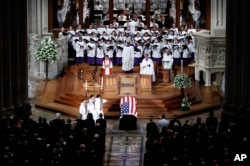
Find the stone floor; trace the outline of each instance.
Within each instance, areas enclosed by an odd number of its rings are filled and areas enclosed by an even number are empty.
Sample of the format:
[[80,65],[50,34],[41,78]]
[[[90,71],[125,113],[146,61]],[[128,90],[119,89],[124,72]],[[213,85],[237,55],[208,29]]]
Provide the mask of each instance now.
[[[106,151],[104,157],[103,166],[143,166],[143,155],[145,150],[146,132],[145,128],[148,121],[148,119],[137,119],[137,129],[128,131],[122,130],[119,129],[119,119],[107,119]],[[39,84],[39,80],[32,78],[29,81],[30,88],[29,91],[30,101],[32,105],[32,112],[34,120],[37,120],[39,116],[46,117],[48,121],[54,119],[56,112],[36,107],[34,104],[35,99],[35,95],[36,89]],[[198,114],[194,116],[184,117],[179,119],[183,125],[186,120],[192,121],[191,122],[195,123],[197,117],[201,118],[203,123],[208,116],[208,112],[204,113]],[[220,121],[220,110],[215,110],[215,115]],[[75,119],[74,117],[70,117],[62,114],[62,118],[68,118]],[[156,119],[154,121],[156,122],[160,119]]]

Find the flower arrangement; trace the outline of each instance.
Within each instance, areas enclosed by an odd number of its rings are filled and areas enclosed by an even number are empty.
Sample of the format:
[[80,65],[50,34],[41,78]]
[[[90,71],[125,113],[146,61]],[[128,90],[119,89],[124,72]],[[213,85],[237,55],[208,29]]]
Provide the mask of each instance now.
[[36,61],[39,62],[48,62],[52,63],[57,62],[55,61],[59,59],[58,53],[57,55],[58,49],[57,43],[56,45],[53,40],[50,39],[52,38],[46,38],[44,39],[38,43],[37,47],[36,48],[36,53],[34,55]]
[[184,99],[183,97],[181,103],[181,108],[180,109],[184,111],[187,110],[189,110],[191,105],[191,102],[188,101],[188,97],[185,95]]
[[174,79],[174,87],[181,88],[179,89],[184,88],[191,87],[191,78],[187,75],[183,73],[184,74],[177,74]]

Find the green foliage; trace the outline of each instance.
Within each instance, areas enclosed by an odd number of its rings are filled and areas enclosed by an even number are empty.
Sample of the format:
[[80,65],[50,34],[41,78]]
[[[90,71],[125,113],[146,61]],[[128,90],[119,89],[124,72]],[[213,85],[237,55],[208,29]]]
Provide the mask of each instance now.
[[182,99],[181,104],[181,110],[189,110],[191,105],[191,102],[188,101],[188,97],[186,96]]
[[177,74],[174,79],[174,87],[181,88],[179,89],[184,88],[191,87],[191,79],[188,75],[184,74]]
[[46,38],[44,39],[38,43],[37,47],[36,48],[36,52],[34,56],[36,61],[39,62],[44,62],[48,61],[49,63],[53,63],[57,61],[59,58],[58,53],[57,55],[58,49],[57,43],[56,45],[55,42],[49,38]]

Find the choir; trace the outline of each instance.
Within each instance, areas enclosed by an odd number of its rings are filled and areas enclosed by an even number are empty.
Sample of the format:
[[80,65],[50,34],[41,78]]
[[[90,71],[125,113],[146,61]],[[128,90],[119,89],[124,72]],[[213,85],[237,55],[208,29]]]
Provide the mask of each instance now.
[[[115,22],[115,25],[111,23],[105,26],[103,22],[95,29],[92,24],[87,29],[83,29],[79,25],[75,30],[71,27],[69,27],[68,31],[60,32],[60,34],[66,36],[70,48],[69,53],[71,56],[76,57],[75,64],[87,63],[93,65],[102,65],[105,56],[108,56],[113,65],[123,66],[124,58],[132,57],[133,65],[135,66],[139,66],[146,53],[156,64],[170,69],[172,65],[180,65],[180,60],[183,60],[185,66],[195,61],[195,49],[193,35],[196,29],[186,29],[184,26],[179,29],[174,24],[168,29],[165,27],[159,28],[157,21],[152,21],[148,28],[142,21],[141,16],[133,16],[132,19],[127,19],[126,22]],[[133,48],[133,51],[125,51],[128,46]],[[163,57],[167,54],[167,58]],[[127,55],[132,54],[134,55]]]

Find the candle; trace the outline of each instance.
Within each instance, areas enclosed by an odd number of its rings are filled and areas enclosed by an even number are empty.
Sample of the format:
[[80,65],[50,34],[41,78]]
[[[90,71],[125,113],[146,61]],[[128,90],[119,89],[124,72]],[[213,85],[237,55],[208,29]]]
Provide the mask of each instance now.
[[183,60],[181,60],[181,74],[183,74]]
[[101,77],[101,89],[103,89],[103,77]]
[[88,89],[87,80],[85,80],[85,91],[89,90]]

